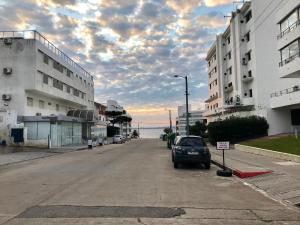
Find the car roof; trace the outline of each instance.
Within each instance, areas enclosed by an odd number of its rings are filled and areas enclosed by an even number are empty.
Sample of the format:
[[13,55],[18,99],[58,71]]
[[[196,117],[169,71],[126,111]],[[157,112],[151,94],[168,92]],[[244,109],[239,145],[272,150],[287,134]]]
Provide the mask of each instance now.
[[178,140],[180,138],[203,138],[201,136],[189,135],[180,135],[182,136],[177,136]]

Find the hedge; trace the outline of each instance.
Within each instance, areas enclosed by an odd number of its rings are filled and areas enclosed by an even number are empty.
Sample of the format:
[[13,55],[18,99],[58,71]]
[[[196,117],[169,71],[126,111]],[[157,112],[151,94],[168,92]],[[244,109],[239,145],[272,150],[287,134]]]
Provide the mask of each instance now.
[[215,146],[217,141],[230,141],[232,144],[249,139],[265,136],[268,134],[269,125],[264,117],[252,116],[248,117],[231,117],[227,119],[213,122],[209,123],[208,128],[208,132],[209,142]]

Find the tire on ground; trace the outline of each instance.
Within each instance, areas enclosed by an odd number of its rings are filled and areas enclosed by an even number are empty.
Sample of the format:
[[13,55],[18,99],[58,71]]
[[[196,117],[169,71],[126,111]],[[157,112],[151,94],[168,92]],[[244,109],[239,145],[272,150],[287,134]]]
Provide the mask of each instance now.
[[227,177],[231,177],[233,173],[231,169],[226,169],[224,170],[217,170],[217,172],[216,172],[218,176]]

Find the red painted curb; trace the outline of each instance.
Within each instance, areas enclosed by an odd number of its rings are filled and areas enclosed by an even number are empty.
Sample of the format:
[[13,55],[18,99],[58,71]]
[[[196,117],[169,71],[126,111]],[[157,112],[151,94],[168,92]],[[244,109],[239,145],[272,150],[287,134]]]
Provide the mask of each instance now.
[[261,171],[249,172],[245,172],[237,170],[233,170],[233,174],[239,177],[240,178],[245,178],[252,177],[264,174],[272,173],[274,171]]

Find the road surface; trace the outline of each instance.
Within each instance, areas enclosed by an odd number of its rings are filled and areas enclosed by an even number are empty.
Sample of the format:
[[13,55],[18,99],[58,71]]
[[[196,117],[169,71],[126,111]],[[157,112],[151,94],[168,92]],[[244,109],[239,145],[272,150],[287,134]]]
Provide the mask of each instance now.
[[261,193],[246,185],[236,177],[224,178],[216,176],[217,167],[213,165],[209,171],[200,167],[184,166],[176,170],[172,166],[170,158],[170,152],[165,146],[165,142],[153,139],[133,140],[123,145],[110,145],[89,150],[77,151],[23,162],[0,167],[0,224],[23,225],[57,224],[61,225],[96,224],[150,224],[181,224],[185,225],[194,224],[236,224],[241,225],[248,224],[255,225],[266,224],[270,225],[289,224],[293,225],[300,224],[300,216],[299,209],[286,206],[267,197]]

